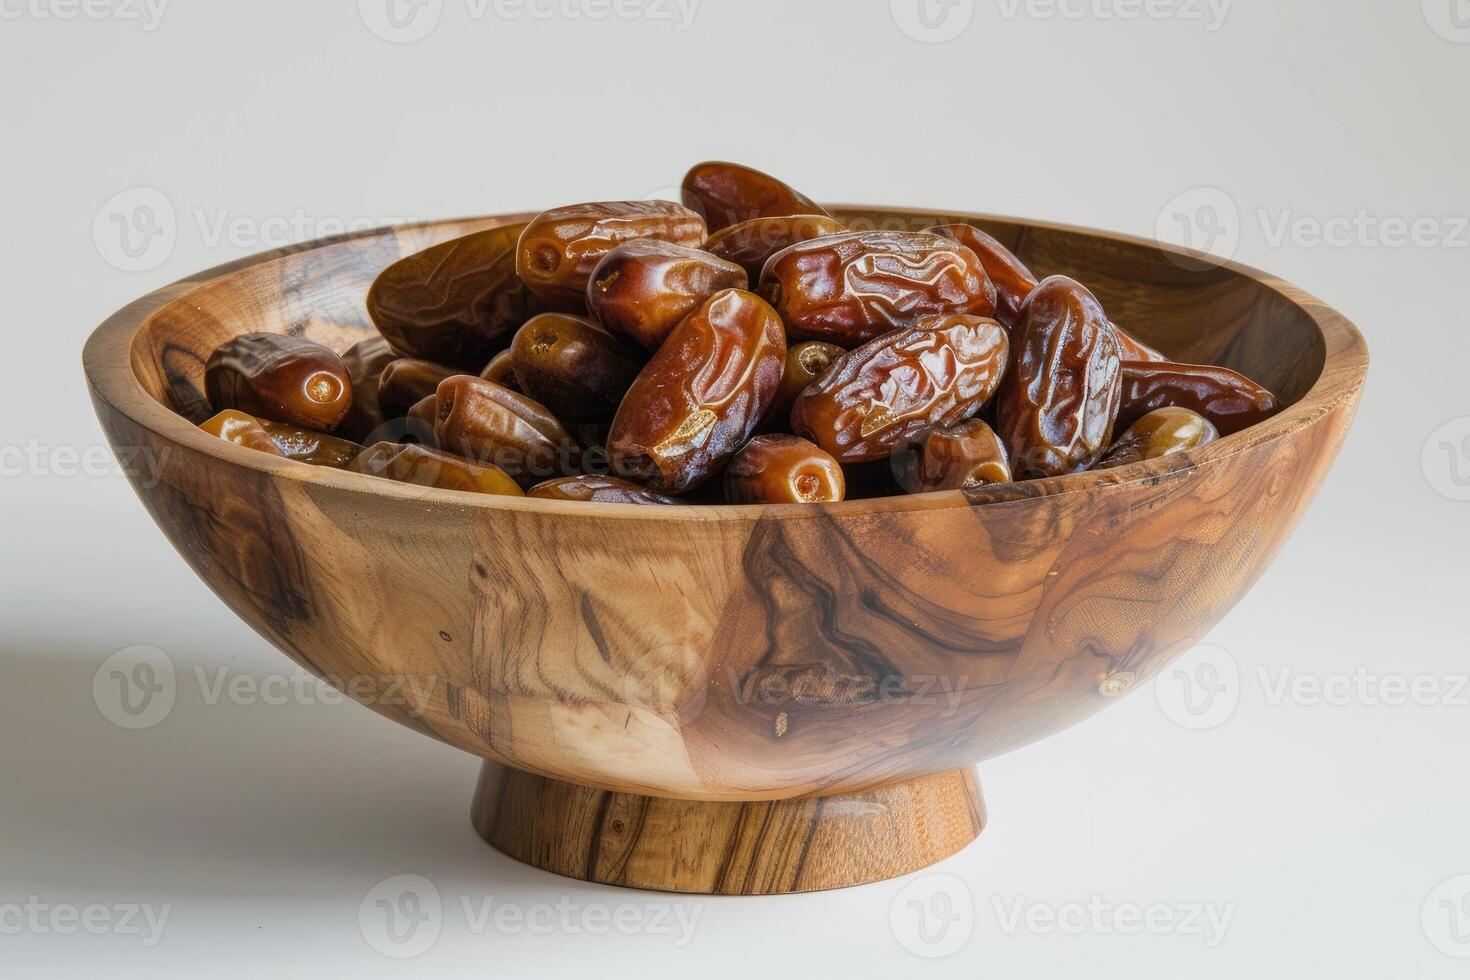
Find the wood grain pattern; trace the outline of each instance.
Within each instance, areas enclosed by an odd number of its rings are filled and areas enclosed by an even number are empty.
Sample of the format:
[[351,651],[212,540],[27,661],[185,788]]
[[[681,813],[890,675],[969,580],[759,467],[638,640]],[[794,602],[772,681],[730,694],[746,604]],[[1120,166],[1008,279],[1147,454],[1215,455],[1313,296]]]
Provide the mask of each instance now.
[[[917,228],[970,219],[1015,247],[1040,275],[1063,271],[1092,286],[1112,318],[1174,357],[1223,363],[1275,389],[1290,406],[1268,422],[1189,453],[1108,470],[983,489],[818,505],[658,507],[488,497],[395,484],[255,453],[197,432],[204,360],[223,339],[257,329],[301,334],[342,350],[371,331],[362,298],[377,271],[401,256],[476,229],[526,220],[518,215],[387,229],[266,254],[212,270],[138,300],[100,326],[83,357],[100,421],[154,519],[202,579],[249,624],[304,667],[343,684],[377,712],[528,777],[503,779],[514,800],[481,802],[481,810],[544,804],[550,828],[565,826],[594,794],[662,814],[677,800],[732,804],[684,813],[705,828],[687,839],[726,840],[728,817],[762,801],[805,801],[779,818],[810,836],[815,797],[847,797],[953,772],[1073,725],[1148,678],[1204,635],[1261,576],[1313,498],[1347,432],[1366,373],[1367,351],[1355,327],[1290,284],[1236,265],[1200,270],[1153,243],[1059,226],[941,212],[847,207],[833,212],[854,226]],[[775,854],[751,857],[751,889],[782,890],[808,882]],[[720,886],[695,877],[634,876],[648,887]],[[494,841],[513,854],[547,830],[523,827]],[[797,837],[767,834],[762,846],[781,849]],[[576,869],[576,846],[568,858],[533,862]]]

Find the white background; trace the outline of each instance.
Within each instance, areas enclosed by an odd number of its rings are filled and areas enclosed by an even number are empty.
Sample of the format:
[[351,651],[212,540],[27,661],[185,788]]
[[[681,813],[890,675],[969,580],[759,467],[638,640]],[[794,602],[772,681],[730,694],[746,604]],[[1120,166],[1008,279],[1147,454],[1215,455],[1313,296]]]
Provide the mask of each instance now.
[[[1238,0],[1214,11],[1198,0],[927,1],[929,29],[908,0],[700,0],[687,24],[672,4],[622,0],[633,19],[535,0],[479,10],[468,0],[430,0],[411,44],[392,39],[382,0],[171,0],[155,22],[138,1],[0,0],[0,350],[0,500],[0,971],[7,975],[382,975],[397,969],[470,976],[904,976],[920,970],[962,977],[1465,977],[1470,946],[1470,692],[1466,692],[1470,466],[1467,318],[1470,26],[1466,0]],[[515,864],[479,842],[466,817],[477,761],[349,704],[265,703],[247,693],[208,703],[219,668],[249,684],[290,675],[287,661],[228,613],[171,550],[119,475],[95,472],[102,440],[86,396],[78,352],[90,329],[129,299],[205,266],[352,224],[533,209],[576,200],[643,197],[675,185],[693,160],[737,158],[782,176],[819,199],[974,209],[1150,234],[1183,216],[1216,247],[1302,284],[1360,324],[1374,359],[1358,422],[1316,505],[1266,577],[1180,669],[1072,730],[980,768],[993,819],[980,841],[929,876],[808,897],[674,901],[697,925],[682,937],[663,896],[575,884]],[[167,718],[136,732],[111,724],[93,701],[92,679],[107,656],[140,643],[161,648],[176,671],[177,698]],[[375,885],[398,874],[427,878],[443,907],[417,958],[397,962],[374,947]],[[130,258],[111,219],[163,197],[151,216],[175,235]],[[1276,690],[1301,677],[1353,683],[1334,704]],[[129,902],[169,915],[156,944],[119,918]],[[579,924],[625,906],[632,934],[589,935]],[[1122,934],[1133,908],[1174,919],[1161,933]],[[1210,713],[1190,715],[1184,698],[1212,679],[1221,690]],[[477,918],[488,896],[538,923]],[[1313,240],[1311,222],[1354,222],[1335,244]],[[104,934],[60,931],[89,904]],[[1416,677],[1430,704],[1383,704]],[[1185,921],[1197,907],[1229,918],[1223,934]],[[1418,222],[1420,242],[1398,243],[1393,222]],[[919,937],[912,899],[929,911],[930,939]]]

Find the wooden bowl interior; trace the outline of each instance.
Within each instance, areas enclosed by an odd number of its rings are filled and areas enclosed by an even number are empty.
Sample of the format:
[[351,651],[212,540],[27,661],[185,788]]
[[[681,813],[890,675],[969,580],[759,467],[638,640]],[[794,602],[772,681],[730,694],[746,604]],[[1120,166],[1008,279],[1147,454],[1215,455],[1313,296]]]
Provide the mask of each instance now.
[[[1145,243],[1040,224],[930,212],[839,207],[833,211],[857,227],[919,229],[937,223],[971,220],[1006,243],[1040,276],[1065,273],[1091,287],[1115,321],[1177,360],[1227,366],[1274,390],[1288,405],[1301,399],[1321,375],[1325,358],[1324,336],[1307,311],[1263,283],[1231,268],[1206,267]],[[203,393],[203,370],[211,351],[231,337],[252,331],[285,332],[308,337],[340,352],[374,331],[363,298],[378,271],[397,259],[444,240],[487,227],[527,220],[525,214],[386,229],[303,249],[263,263],[248,265],[188,289],[151,315],[137,334],[130,353],[133,372],[151,397],[196,423],[212,414]]]

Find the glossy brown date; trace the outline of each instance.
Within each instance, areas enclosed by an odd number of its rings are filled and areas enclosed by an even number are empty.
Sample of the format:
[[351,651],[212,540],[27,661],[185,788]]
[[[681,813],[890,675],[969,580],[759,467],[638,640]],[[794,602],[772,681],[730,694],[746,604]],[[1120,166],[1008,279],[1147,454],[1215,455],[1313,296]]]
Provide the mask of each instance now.
[[437,394],[430,394],[411,407],[406,414],[406,430],[398,441],[433,445],[437,443],[435,428],[437,408]]
[[268,421],[260,423],[281,453],[288,458],[311,464],[341,469],[347,468],[364,447],[355,442],[305,428]]
[[381,408],[390,419],[404,418],[411,408],[427,396],[433,395],[442,381],[461,372],[452,367],[415,358],[399,358],[386,365],[379,379],[378,397]]
[[588,283],[586,304],[593,317],[610,332],[628,338],[649,350],[656,350],[676,325],[710,296],[727,288],[747,289],[750,281],[742,268],[699,249],[657,240],[640,239],[611,250],[597,265]]
[[775,254],[766,262],[758,291],[780,313],[792,338],[824,340],[850,349],[892,330],[909,327],[926,314],[956,313],[987,317],[995,312],[996,292],[977,256],[970,249],[942,236],[923,233],[879,231],[847,233],[800,242]]
[[380,336],[374,336],[357,342],[341,356],[352,384],[352,401],[348,411],[335,431],[344,438],[360,443],[386,422],[386,418],[377,399],[378,381],[384,367],[401,356]]
[[841,501],[845,495],[845,481],[842,468],[832,456],[808,440],[793,435],[764,435],[750,440],[734,457],[725,471],[724,485],[727,502],[734,504],[773,503],[812,503]]
[[383,336],[404,355],[468,370],[479,370],[493,353],[506,346],[514,330],[528,318],[551,307],[536,298],[516,274],[516,246],[524,226],[515,224],[486,230],[443,243],[391,264],[376,278],[367,295],[367,310]]
[[520,392],[519,384],[515,376],[511,349],[507,348],[493,356],[479,374],[482,379],[495,383],[514,391]]
[[757,218],[735,224],[711,234],[704,244],[706,252],[739,265],[746,271],[750,284],[758,283],[765,264],[771,256],[794,244],[820,237],[843,233],[847,229],[841,222],[829,216],[818,214],[801,214],[784,216]]
[[783,432],[790,424],[790,414],[796,398],[811,384],[824,375],[834,361],[845,353],[843,349],[833,344],[820,341],[806,341],[789,348],[780,387],[760,428],[770,432]]
[[508,474],[493,465],[473,462],[423,445],[380,442],[364,450],[351,464],[351,470],[364,474],[427,487],[497,495],[523,496],[521,488]]
[[333,430],[346,414],[352,400],[351,379],[341,358],[328,348],[303,338],[271,333],[249,333],[226,342],[212,353],[205,368],[206,393],[215,411],[231,408],[265,419],[292,424],[323,431]]
[[237,445],[276,456],[285,456],[260,421],[249,414],[231,409],[227,409],[219,412],[199,425],[200,429],[212,436]]
[[1006,329],[993,319],[957,314],[927,316],[911,327],[889,333],[839,357],[822,376],[796,397],[791,420],[795,433],[807,437],[844,464],[879,459],[934,426],[951,426],[975,414],[993,396],[1006,370],[1009,347]]
[[768,304],[748,291],[730,289],[712,296],[678,325],[635,380],[616,413],[607,442],[614,473],[662,492],[679,493],[695,488],[713,476],[746,441],[771,404],[780,383],[786,352],[784,332],[780,318]]
[[732,225],[757,218],[793,215],[828,215],[827,211],[783,182],[765,173],[742,165],[720,161],[708,161],[694,165],[687,173],[681,187],[682,199],[686,206],[703,216],[711,233]]
[[531,498],[599,503],[620,503],[650,505],[667,505],[680,503],[677,499],[656,493],[636,484],[609,476],[593,475],[581,475],[554,479],[537,485],[526,493]]
[[1106,469],[1192,450],[1215,441],[1220,437],[1216,427],[1208,420],[1187,408],[1169,407],[1150,412],[1134,422],[1112,446],[1094,468]]
[[980,419],[972,419],[953,426],[933,429],[923,435],[906,455],[896,459],[896,472],[901,486],[909,493],[970,489],[1011,482],[1012,478],[1006,452],[999,437],[986,422]]
[[1209,420],[1222,436],[1227,436],[1265,420],[1278,413],[1282,407],[1278,398],[1268,390],[1236,372],[1222,367],[1161,362],[1125,362],[1122,371],[1122,402],[1119,415],[1119,427],[1129,427],[1146,414],[1160,408],[1172,406],[1187,408]]
[[698,214],[680,205],[665,201],[627,201],[578,204],[551,209],[535,217],[525,228],[516,247],[515,271],[532,292],[546,300],[562,303],[583,303],[589,280],[599,261],[616,247],[631,240],[651,238],[693,247],[699,245],[707,234],[705,224]]
[[553,477],[575,473],[580,468],[580,451],[565,428],[544,406],[525,396],[477,377],[461,375],[444,380],[436,392],[435,430],[440,448],[473,461],[497,465],[525,488]]
[[962,223],[937,226],[927,230],[931,233],[941,235],[967,247],[976,254],[995,288],[997,297],[995,318],[1009,327],[1015,327],[1026,299],[1038,284],[1038,280],[1027,266],[1008,248],[992,235],[971,225]]
[[582,423],[610,419],[643,364],[643,357],[635,355],[626,345],[588,319],[567,314],[543,314],[531,319],[517,332],[512,347],[512,364],[519,390],[539,402],[565,423]]
[[1121,392],[1121,358],[1115,329],[1094,296],[1080,283],[1058,275],[1042,282],[1028,299],[1016,328],[1018,351],[996,404],[997,427],[1008,452],[1013,473],[1022,479],[1071,473],[1090,467],[1108,448],[1117,418]]

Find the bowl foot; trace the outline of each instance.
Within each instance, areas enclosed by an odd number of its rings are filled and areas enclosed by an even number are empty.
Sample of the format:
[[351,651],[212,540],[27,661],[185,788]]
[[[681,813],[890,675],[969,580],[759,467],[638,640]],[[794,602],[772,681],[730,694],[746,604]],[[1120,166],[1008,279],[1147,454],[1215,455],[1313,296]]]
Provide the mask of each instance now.
[[961,850],[979,835],[987,817],[974,770],[968,767],[851,794],[776,801],[740,802],[690,801],[598,790],[484,762],[471,814],[476,830],[490,845],[521,862],[571,878],[629,887],[687,893],[749,895],[790,893],[845,887],[892,878],[926,867]]

